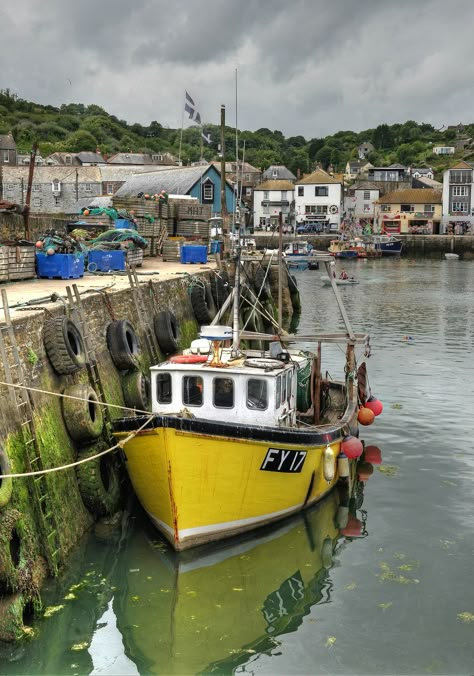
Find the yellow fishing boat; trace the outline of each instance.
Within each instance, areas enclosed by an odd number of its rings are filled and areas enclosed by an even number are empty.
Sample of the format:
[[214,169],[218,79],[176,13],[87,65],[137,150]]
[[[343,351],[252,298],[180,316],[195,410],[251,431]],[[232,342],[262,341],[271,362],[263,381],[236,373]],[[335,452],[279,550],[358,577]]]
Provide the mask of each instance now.
[[[217,325],[201,328],[201,337],[186,354],[176,356],[151,368],[151,390],[153,419],[144,426],[147,416],[123,418],[114,423],[114,433],[119,440],[137,430],[136,435],[125,444],[126,466],[138,498],[153,522],[177,550],[220,539],[270,523],[310,506],[327,495],[341,478],[348,480],[348,460],[342,452],[345,437],[357,423],[358,393],[355,346],[369,342],[367,334],[354,334],[336,287],[332,284],[346,327],[347,333],[303,336],[241,332],[238,323],[239,291],[234,293],[233,328]],[[345,376],[339,383],[321,376],[321,345],[325,342],[346,344]],[[298,408],[298,375],[310,365],[312,370],[308,385],[310,403]],[[269,341],[269,350],[242,351],[240,338]],[[285,345],[297,341],[316,343],[314,354],[288,349]],[[323,256],[329,272],[330,256]]]

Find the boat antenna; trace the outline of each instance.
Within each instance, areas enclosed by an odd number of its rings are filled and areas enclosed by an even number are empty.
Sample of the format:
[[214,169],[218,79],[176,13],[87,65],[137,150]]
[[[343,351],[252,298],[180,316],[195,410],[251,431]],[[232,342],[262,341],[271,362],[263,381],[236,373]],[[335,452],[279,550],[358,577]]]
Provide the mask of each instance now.
[[234,235],[238,236],[239,234],[236,230],[235,226],[237,219],[237,212],[239,193],[239,171],[238,162],[239,158],[238,153],[238,77],[237,68],[235,68],[235,170],[235,183],[234,190],[235,194],[234,199],[234,225],[233,232],[234,230]]
[[240,277],[241,255],[241,246],[240,235],[238,232],[241,223],[237,222],[234,224],[237,231],[238,239],[235,244],[235,274],[233,300],[233,342],[231,355],[235,358],[239,356],[240,352],[240,342],[239,319],[240,291]]
[[278,218],[278,319],[279,331],[283,330],[282,329],[283,321],[283,261],[282,222],[282,211],[280,210]]

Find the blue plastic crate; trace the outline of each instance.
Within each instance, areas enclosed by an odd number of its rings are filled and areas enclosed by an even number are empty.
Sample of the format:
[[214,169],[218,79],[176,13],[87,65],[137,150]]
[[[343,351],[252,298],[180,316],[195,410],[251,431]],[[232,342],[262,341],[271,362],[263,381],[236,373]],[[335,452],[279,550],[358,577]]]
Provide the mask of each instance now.
[[84,254],[56,254],[49,255],[42,253],[36,253],[36,260],[37,275],[41,278],[48,278],[75,279],[84,276]]
[[222,242],[218,240],[212,240],[210,243],[210,251],[208,251],[212,254],[222,253],[223,247],[223,242]]
[[135,229],[136,227],[135,223],[132,222],[127,219],[116,219],[115,222],[115,229]]
[[126,252],[123,250],[90,250],[88,256],[88,264],[87,268],[90,272],[101,271],[105,272],[110,271],[121,271],[125,270],[126,260]]
[[181,263],[207,263],[207,246],[199,245],[189,245],[183,244],[181,247],[180,257]]

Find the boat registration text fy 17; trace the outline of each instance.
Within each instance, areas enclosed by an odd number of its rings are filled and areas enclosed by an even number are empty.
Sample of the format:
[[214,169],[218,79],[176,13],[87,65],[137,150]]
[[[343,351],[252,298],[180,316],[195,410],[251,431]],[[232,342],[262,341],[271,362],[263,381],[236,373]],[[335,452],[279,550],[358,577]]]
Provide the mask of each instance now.
[[269,471],[291,473],[300,473],[302,469],[307,453],[307,451],[289,450],[270,448],[267,453],[260,469],[265,471]]

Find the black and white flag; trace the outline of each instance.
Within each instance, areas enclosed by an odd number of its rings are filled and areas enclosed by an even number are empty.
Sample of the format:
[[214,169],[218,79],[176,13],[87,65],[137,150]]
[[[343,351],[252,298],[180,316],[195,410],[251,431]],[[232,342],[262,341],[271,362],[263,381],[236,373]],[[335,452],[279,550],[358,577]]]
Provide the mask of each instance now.
[[186,114],[187,112],[188,118],[188,122],[190,122],[198,125],[202,125],[200,113],[197,111],[195,102],[188,92],[186,90],[185,95],[185,103],[184,110]]

